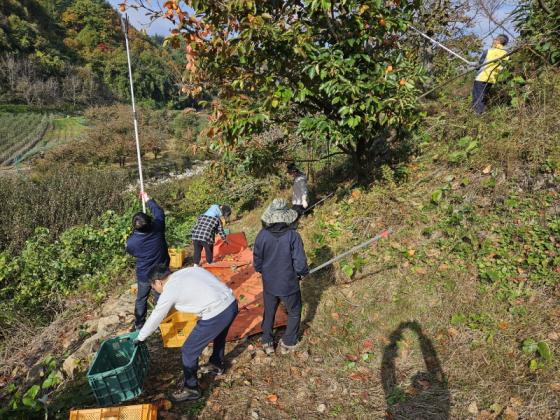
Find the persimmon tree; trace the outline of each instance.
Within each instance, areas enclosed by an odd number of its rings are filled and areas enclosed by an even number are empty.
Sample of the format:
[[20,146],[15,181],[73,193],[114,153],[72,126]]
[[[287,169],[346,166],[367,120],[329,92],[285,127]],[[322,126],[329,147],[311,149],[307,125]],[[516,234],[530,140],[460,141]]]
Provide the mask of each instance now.
[[[418,1],[384,0],[346,0],[338,1],[316,0],[272,1],[234,0],[221,1],[165,1],[162,11],[152,10],[154,17],[163,16],[177,24],[166,41],[171,45],[185,49],[187,61],[183,92],[193,95],[212,89],[218,98],[213,102],[208,133],[214,140],[213,145],[226,155],[249,146],[253,135],[273,125],[279,125],[298,132],[303,139],[311,137],[326,141],[353,158],[358,170],[365,167],[391,143],[398,143],[411,130],[415,128],[421,116],[417,106],[417,82],[423,75],[421,68],[416,64],[403,36],[418,6]],[[121,6],[150,8],[143,0],[130,0]]]

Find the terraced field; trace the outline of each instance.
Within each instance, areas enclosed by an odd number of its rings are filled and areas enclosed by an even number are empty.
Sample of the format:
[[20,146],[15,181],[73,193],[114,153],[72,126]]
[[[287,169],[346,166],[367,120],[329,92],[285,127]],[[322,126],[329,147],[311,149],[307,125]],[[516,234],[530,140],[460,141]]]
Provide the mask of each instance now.
[[25,154],[21,159],[27,159],[38,153],[47,151],[53,147],[62,144],[78,139],[84,131],[85,127],[85,119],[82,117],[53,117],[50,129],[45,134],[42,140]]
[[47,150],[52,147],[78,138],[84,130],[84,119],[80,117],[60,117],[49,114],[33,113],[0,113],[0,166],[10,166],[23,161],[40,152]]
[[25,153],[36,146],[43,138],[51,126],[53,117],[47,114],[31,113],[20,113],[16,114],[6,113],[0,114],[0,165],[5,166],[11,165],[19,161]]

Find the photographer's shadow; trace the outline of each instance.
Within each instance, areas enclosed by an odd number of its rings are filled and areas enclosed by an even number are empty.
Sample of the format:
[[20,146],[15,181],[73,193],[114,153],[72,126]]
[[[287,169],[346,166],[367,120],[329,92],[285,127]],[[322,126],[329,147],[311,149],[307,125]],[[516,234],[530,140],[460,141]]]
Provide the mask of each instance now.
[[[387,403],[387,417],[393,419],[423,419],[438,420],[449,419],[449,415],[451,399],[445,376],[434,348],[431,342],[424,334],[419,324],[415,321],[401,323],[389,338],[390,342],[384,349],[381,368],[381,379]],[[425,370],[416,373],[412,379],[410,387],[406,390],[401,388],[397,377],[395,360],[398,356],[398,342],[403,339],[404,330],[410,330],[416,334],[425,366]]]

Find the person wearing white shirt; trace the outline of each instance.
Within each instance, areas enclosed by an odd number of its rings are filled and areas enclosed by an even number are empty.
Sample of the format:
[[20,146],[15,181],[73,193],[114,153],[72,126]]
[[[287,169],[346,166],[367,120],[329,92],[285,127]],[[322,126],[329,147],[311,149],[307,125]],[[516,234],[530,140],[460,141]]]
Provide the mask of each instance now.
[[167,265],[157,265],[150,274],[151,287],[160,294],[157,304],[136,338],[135,343],[144,341],[155,331],[171,309],[196,314],[199,318],[198,322],[181,348],[184,376],[184,387],[180,390],[173,393],[172,398],[176,401],[196,400],[201,397],[197,378],[199,357],[206,346],[213,340],[213,351],[208,364],[201,368],[204,372],[218,374],[223,373],[224,367],[223,363],[226,338],[230,327],[238,312],[238,305],[231,289],[225,285],[221,281],[208,271],[200,267],[190,267],[171,273]]

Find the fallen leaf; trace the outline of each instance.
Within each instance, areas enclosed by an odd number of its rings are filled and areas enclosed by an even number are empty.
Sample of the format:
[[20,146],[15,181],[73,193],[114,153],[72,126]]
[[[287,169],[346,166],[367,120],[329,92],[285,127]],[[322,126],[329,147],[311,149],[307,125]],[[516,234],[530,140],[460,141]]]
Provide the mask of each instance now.
[[358,356],[352,354],[348,354],[345,356],[346,360],[354,362],[358,361]]
[[510,405],[515,408],[516,407],[521,407],[523,404],[523,400],[519,397],[511,397],[509,401],[510,401]]
[[485,174],[487,174],[491,172],[492,167],[491,165],[487,165],[483,170],[482,172]]
[[498,323],[498,328],[501,330],[507,330],[509,327],[509,325],[507,321],[501,320]]
[[453,338],[457,337],[460,334],[458,330],[452,327],[451,326],[448,330],[448,335]]
[[417,274],[424,275],[428,274],[427,273],[427,269],[422,267],[417,267],[415,270]]
[[472,414],[473,415],[477,415],[478,413],[478,407],[476,402],[474,401],[470,403],[467,409],[468,413]]
[[548,334],[548,338],[553,341],[560,339],[560,335],[556,332],[552,332]]
[[322,403],[318,405],[317,410],[320,414],[321,413],[325,412],[326,408],[326,405]]
[[511,408],[507,406],[503,413],[503,417],[502,415],[503,420],[518,420],[519,416],[518,413]]
[[331,315],[332,318],[335,319],[339,319],[340,317],[340,315],[336,312],[332,312]]
[[428,389],[431,385],[429,381],[425,380],[418,380],[417,382],[421,387],[424,390]]
[[278,400],[278,396],[275,394],[269,394],[266,398],[267,401],[271,403],[276,403]]
[[363,349],[368,350],[372,348],[374,343],[373,344],[373,340],[369,339],[367,339],[363,341]]
[[407,254],[412,257],[413,256],[415,255],[416,251],[415,249],[408,249]]
[[156,402],[156,405],[158,408],[159,409],[167,411],[171,409],[173,405],[171,401],[167,399],[161,399]]
[[549,387],[552,391],[559,392],[560,392],[560,383],[551,383],[549,386]]
[[368,379],[368,375],[362,372],[355,372],[350,375],[349,378],[355,381],[365,381]]
[[486,410],[484,410],[480,412],[481,413],[477,416],[477,420],[494,420],[497,416],[494,414]]

